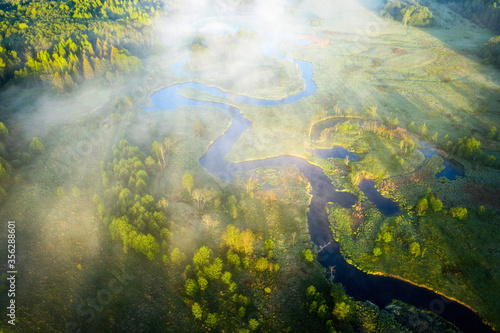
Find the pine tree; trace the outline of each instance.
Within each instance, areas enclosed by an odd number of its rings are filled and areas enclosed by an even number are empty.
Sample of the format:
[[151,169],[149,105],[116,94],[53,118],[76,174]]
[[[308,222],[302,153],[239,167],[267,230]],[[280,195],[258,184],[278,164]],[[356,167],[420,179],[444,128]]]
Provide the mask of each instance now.
[[71,76],[68,72],[65,72],[64,80],[65,84],[68,88],[73,89],[75,86],[75,84]]
[[93,58],[94,68],[96,76],[100,77],[100,76],[104,75],[105,72],[101,62],[99,58],[98,57],[94,57],[96,58]]
[[53,81],[54,86],[58,92],[63,92],[65,87],[65,86],[64,82],[59,72],[57,72],[54,74]]
[[87,56],[84,56],[83,59],[83,74],[85,79],[88,80],[92,80],[94,77],[94,73],[91,65],[89,61],[88,60]]
[[112,47],[111,54],[111,58],[112,62],[114,59],[115,61],[119,53],[118,49],[116,47]]
[[72,72],[73,76],[76,80],[80,80],[81,76],[81,75],[75,63],[72,68]]

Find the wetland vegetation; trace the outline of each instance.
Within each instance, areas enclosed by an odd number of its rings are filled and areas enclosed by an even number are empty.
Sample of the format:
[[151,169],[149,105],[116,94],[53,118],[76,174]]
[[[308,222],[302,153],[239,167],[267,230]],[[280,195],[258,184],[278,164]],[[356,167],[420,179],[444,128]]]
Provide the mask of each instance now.
[[[36,1],[9,0],[0,5],[0,219],[16,222],[16,325],[9,324],[6,312],[0,320],[1,332],[470,332],[488,332],[500,330],[500,216],[500,82],[498,40],[499,7],[492,1],[330,1],[192,1],[122,0]],[[2,249],[0,304],[8,304],[7,247]],[[0,234],[7,241],[6,227]]]

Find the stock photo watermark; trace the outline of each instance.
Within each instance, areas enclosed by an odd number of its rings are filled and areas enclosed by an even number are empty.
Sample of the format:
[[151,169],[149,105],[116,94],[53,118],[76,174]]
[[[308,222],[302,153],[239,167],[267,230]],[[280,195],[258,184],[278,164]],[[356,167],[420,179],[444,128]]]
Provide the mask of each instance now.
[[8,287],[7,294],[9,301],[7,308],[7,317],[9,318],[8,323],[11,325],[15,325],[16,315],[16,276],[17,272],[16,267],[16,236],[15,221],[8,221],[7,226],[8,231],[7,250],[8,253],[7,258],[7,281]]

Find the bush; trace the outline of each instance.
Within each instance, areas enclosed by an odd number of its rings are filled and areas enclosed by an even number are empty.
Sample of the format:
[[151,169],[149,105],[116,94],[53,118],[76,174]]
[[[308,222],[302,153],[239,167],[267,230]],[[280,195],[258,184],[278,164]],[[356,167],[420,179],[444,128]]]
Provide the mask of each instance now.
[[311,263],[314,261],[314,256],[311,250],[309,249],[307,249],[303,251],[302,254],[306,262]]
[[386,17],[390,17],[401,22],[406,25],[407,24],[412,26],[423,27],[430,27],[435,25],[436,21],[431,11],[427,7],[419,5],[418,3],[412,0],[407,0],[402,2],[396,1],[389,1],[381,12],[382,16]]
[[455,218],[457,218],[460,220],[465,220],[467,217],[467,210],[466,208],[458,207],[453,207],[455,208],[451,208],[450,211],[451,215]]

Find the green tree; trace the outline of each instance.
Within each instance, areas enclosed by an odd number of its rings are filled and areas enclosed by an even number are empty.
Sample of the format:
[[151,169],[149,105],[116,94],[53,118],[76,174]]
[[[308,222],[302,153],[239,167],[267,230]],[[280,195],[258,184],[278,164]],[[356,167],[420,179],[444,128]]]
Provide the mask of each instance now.
[[203,273],[211,280],[215,280],[220,279],[223,266],[223,261],[219,258],[215,258],[213,263],[205,266],[203,268]]
[[92,80],[94,77],[94,73],[91,65],[86,55],[83,58],[83,75],[86,80]]
[[255,270],[259,272],[262,272],[268,269],[269,267],[269,263],[267,259],[265,258],[259,258],[255,264]]
[[443,206],[442,202],[438,199],[436,197],[431,203],[431,208],[432,208],[434,212],[440,212],[442,210]]
[[463,139],[459,139],[456,145],[459,156],[475,161],[476,159],[482,155],[481,147],[480,149],[481,144],[479,141],[474,138],[461,138]]
[[75,198],[79,198],[80,196],[80,189],[77,187],[73,187],[72,191],[73,195]]
[[253,331],[257,330],[259,326],[259,324],[258,320],[254,319],[250,319],[248,324],[250,329]]
[[65,192],[63,188],[60,185],[57,189],[57,194],[59,198],[63,198],[65,196]]
[[30,153],[34,155],[43,154],[45,153],[45,147],[41,140],[37,137],[34,137],[31,141],[29,145],[29,147]]
[[165,151],[163,145],[159,143],[156,141],[154,141],[152,145],[151,152],[151,153],[157,160],[160,165],[166,166],[165,161]]
[[201,267],[208,265],[210,262],[210,258],[212,254],[213,253],[211,249],[205,246],[203,246],[195,252],[193,259],[194,264],[199,268],[197,269],[201,269]]
[[412,242],[410,245],[410,253],[414,255],[416,257],[421,255],[421,245],[417,242]]
[[420,128],[420,133],[422,136],[426,136],[425,135],[427,132],[427,126],[425,122],[424,123]]
[[53,77],[53,84],[56,90],[61,93],[62,92],[64,92],[65,88],[65,84],[59,72],[56,72]]
[[154,237],[150,234],[147,235],[147,236],[143,234],[139,234],[133,241],[133,247],[136,251],[145,255],[146,255],[149,260],[153,260],[156,255],[159,251],[159,246]]
[[195,302],[192,306],[192,312],[196,319],[200,319],[201,320],[203,313],[201,306],[200,307],[199,303]]
[[314,261],[314,255],[310,249],[304,249],[306,250],[302,251],[302,254],[306,262],[311,263]]
[[424,215],[428,208],[428,202],[427,198],[424,198],[420,199],[415,208],[417,215],[422,216],[420,215]]
[[467,217],[467,210],[466,208],[458,207],[454,207],[450,209],[450,211],[451,215],[455,218],[457,218],[460,220],[465,220]]
[[191,192],[194,185],[194,180],[192,175],[190,174],[192,173],[185,173],[182,179],[182,184],[183,186],[189,193],[191,196]]
[[70,74],[66,71],[64,75],[64,83],[67,88],[71,90],[72,89],[75,87],[75,83],[74,83],[73,79]]
[[205,321],[205,323],[208,327],[213,328],[217,327],[217,326],[219,322],[219,318],[217,314],[215,313],[208,313],[207,317]]
[[9,132],[7,128],[2,121],[1,123],[0,121],[0,141],[2,141],[8,138],[9,136]]
[[348,303],[344,302],[340,302],[336,303],[332,313],[335,317],[341,320],[343,320],[347,318],[350,314],[351,310],[351,306]]
[[185,292],[187,296],[193,298],[197,293],[199,289],[198,285],[195,280],[191,279],[188,278],[185,283]]
[[492,140],[495,136],[497,132],[497,128],[495,126],[491,126],[490,129],[487,134],[487,139]]
[[231,282],[232,277],[231,273],[226,271],[226,272],[223,273],[221,277],[222,282],[229,285],[232,281]]
[[186,261],[186,255],[179,250],[178,248],[174,248],[171,253],[170,256],[170,258],[173,264],[176,265],[180,265],[185,259]]
[[199,288],[201,291],[205,291],[208,285],[208,281],[204,278],[200,276],[199,278],[198,276],[198,282]]

